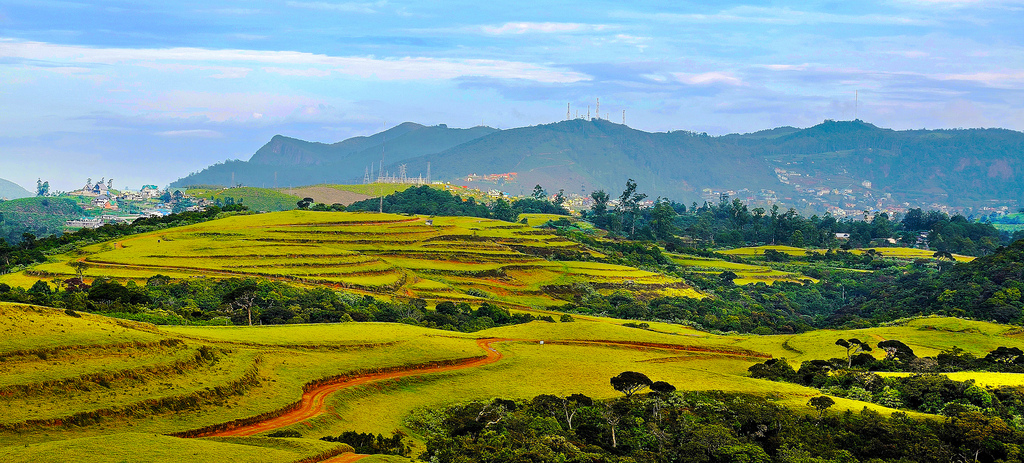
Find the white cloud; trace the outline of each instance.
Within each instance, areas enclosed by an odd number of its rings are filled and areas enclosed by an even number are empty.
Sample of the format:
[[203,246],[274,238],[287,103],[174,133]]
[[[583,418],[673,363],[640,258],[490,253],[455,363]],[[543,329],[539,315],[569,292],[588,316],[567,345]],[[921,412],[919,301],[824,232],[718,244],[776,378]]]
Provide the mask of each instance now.
[[[271,51],[234,49],[172,48],[153,49],[101,48],[0,39],[0,58],[11,58],[75,64],[120,64],[151,65],[155,63],[207,63],[215,65],[230,63],[250,63],[283,67],[292,66],[313,67],[339,74],[381,80],[439,80],[470,76],[527,80],[548,83],[572,83],[591,79],[588,75],[540,64],[504,60],[435,58],[419,57],[385,58],[350,56],[334,56],[292,51]],[[239,77],[243,71],[236,69],[229,72],[221,70],[215,77]]]
[[546,22],[508,22],[498,26],[481,26],[471,29],[476,29],[488,35],[528,34],[550,34],[554,33],[563,34],[601,31],[610,28],[606,25],[597,25],[578,23]]
[[770,70],[779,71],[800,71],[804,70],[808,68],[808,64],[804,63],[805,64],[794,65],[776,64],[766,65],[762,66]]
[[993,87],[1018,88],[1024,83],[1024,71],[1016,72],[982,72],[967,74],[948,74],[936,76],[939,80],[949,80],[970,81]]
[[843,24],[911,26],[931,26],[939,24],[934,20],[926,18],[881,14],[850,15],[794,10],[789,8],[740,6],[711,14],[648,13],[628,12],[619,12],[612,15],[626,18],[652,20],[666,22],[707,23],[748,23],[778,25]]
[[328,2],[311,2],[289,1],[285,3],[288,7],[311,9],[325,11],[336,11],[341,12],[370,14],[377,13],[381,7],[385,6],[388,2],[342,2],[338,3]]
[[709,72],[696,74],[688,73],[682,73],[678,72],[671,75],[679,82],[694,85],[711,85],[720,83],[735,86],[743,85],[743,81],[730,73],[720,72]]
[[190,130],[177,130],[158,132],[157,135],[167,137],[181,137],[204,138],[219,138],[224,137],[222,133],[213,130],[199,129],[194,129]]

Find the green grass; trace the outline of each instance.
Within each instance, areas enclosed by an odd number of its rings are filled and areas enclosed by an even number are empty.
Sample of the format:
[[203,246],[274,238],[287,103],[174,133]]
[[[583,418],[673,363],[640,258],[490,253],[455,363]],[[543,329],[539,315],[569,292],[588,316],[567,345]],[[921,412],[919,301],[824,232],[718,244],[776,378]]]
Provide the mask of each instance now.
[[[800,282],[807,280],[816,282],[818,280],[798,273],[788,272],[773,269],[767,266],[732,262],[724,260],[677,254],[669,254],[669,258],[674,262],[687,268],[691,271],[716,275],[726,271],[732,271],[739,277],[733,282],[740,285],[762,282],[768,284],[772,284],[777,281]],[[741,248],[748,250],[752,248]]]
[[[204,344],[222,353],[217,363],[133,378],[112,378],[106,386],[93,385],[89,390],[60,390],[21,397],[0,394],[0,415],[3,423],[68,415],[83,411],[129,407],[139,401],[201,392],[234,379],[255,365],[260,380],[239,393],[201,402],[198,408],[113,417],[80,426],[42,426],[16,433],[0,432],[0,461],[46,461],[56,455],[88,456],[99,461],[162,461],[185,456],[198,461],[221,461],[227,451],[246,461],[292,461],[323,451],[318,441],[285,439],[183,440],[154,435],[193,429],[265,413],[297,401],[305,384],[318,379],[367,370],[480,356],[475,338],[488,337],[510,339],[493,345],[505,355],[502,360],[485,366],[365,384],[330,396],[328,413],[290,427],[311,440],[349,430],[388,434],[401,427],[403,418],[416,409],[438,407],[460,401],[498,397],[527,399],[538,394],[569,394],[579,392],[601,399],[616,396],[607,379],[625,370],[641,371],[656,380],[665,380],[685,390],[713,389],[775,395],[785,404],[804,409],[808,398],[818,394],[814,389],[748,378],[747,368],[767,355],[786,358],[796,366],[803,360],[844,356],[844,350],[834,345],[835,339],[856,337],[874,344],[884,339],[899,339],[922,355],[931,355],[955,345],[980,356],[998,346],[1024,347],[1024,332],[1004,325],[939,317],[916,318],[894,326],[857,330],[823,330],[793,335],[713,335],[677,325],[652,322],[649,330],[621,326],[622,320],[583,316],[570,323],[535,322],[464,334],[389,323],[352,323],[250,327],[153,327],[139,323],[125,328],[120,321],[92,315],[74,319],[59,310],[1,303],[3,327],[25,336],[4,336],[0,342],[0,352],[24,351],[3,357],[1,387],[106,372],[110,374],[177,361]],[[974,379],[985,385],[1019,384],[1019,375],[991,373],[957,373],[954,380]],[[859,402],[838,400],[834,410],[872,408],[888,414],[891,410]],[[110,342],[140,342],[120,349],[106,347]],[[56,347],[52,357],[42,358],[33,352]],[[168,345],[152,342],[176,338],[181,344]]]
[[16,447],[0,447],[0,460],[10,463],[20,463],[86,461],[98,463],[116,463],[136,461],[177,463],[183,461],[216,463],[230,461],[241,461],[257,463],[288,462],[340,448],[352,449],[346,445],[307,439],[279,439],[257,438],[233,439],[184,439],[149,433],[126,432],[102,436],[35,443]]
[[416,185],[410,184],[357,184],[349,185],[331,184],[329,185],[313,185],[316,186],[323,186],[331,188],[371,196],[376,197],[388,195],[403,191]]
[[691,295],[681,280],[624,266],[595,263],[551,261],[543,257],[553,253],[589,253],[578,244],[548,232],[523,225],[470,217],[437,217],[427,226],[426,217],[389,214],[290,211],[264,214],[235,216],[194,225],[158,231],[85,247],[73,255],[63,255],[25,271],[2,276],[0,282],[27,287],[39,279],[70,278],[76,274],[70,263],[80,259],[89,266],[84,272],[87,282],[101,276],[140,282],[159,273],[174,278],[205,276],[218,278],[261,277],[305,285],[321,285],[378,295],[386,294],[395,297],[420,297],[432,301],[464,295],[468,290],[484,288],[492,301],[515,307],[561,305],[556,292],[549,295],[544,288],[580,283],[625,288],[641,287],[646,291],[669,290],[682,295]]
[[301,198],[271,189],[252,187],[234,187],[236,188],[212,189],[188,189],[184,193],[191,196],[215,200],[219,199],[224,203],[229,198],[234,198],[235,202],[247,206],[254,211],[281,211],[295,209],[297,203]]
[[[778,245],[771,245],[767,246],[744,247],[720,251],[719,252],[723,254],[751,257],[762,256],[766,250],[771,249],[788,255],[800,257],[805,256],[808,251],[823,253],[828,250],[822,249],[809,249]],[[934,251],[930,251],[921,249],[900,247],[874,247],[876,248],[853,249],[849,252],[856,254],[864,254],[868,249],[873,249],[884,257],[888,257],[904,259],[917,259],[922,258],[933,259]],[[955,255],[954,258],[958,261],[969,261],[975,259],[970,256]]]

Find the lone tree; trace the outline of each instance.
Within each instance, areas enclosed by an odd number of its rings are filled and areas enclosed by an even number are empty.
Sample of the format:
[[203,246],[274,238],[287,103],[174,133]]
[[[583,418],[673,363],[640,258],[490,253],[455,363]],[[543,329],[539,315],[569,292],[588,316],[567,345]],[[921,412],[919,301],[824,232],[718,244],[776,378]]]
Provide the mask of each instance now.
[[917,356],[910,347],[898,340],[886,340],[878,343],[877,346],[885,351],[887,360],[892,360],[904,363],[914,360]]
[[852,361],[853,355],[862,352],[868,352],[873,349],[867,344],[855,338],[851,338],[847,340],[838,339],[835,344],[846,349],[846,353],[848,360],[848,368],[852,367]]
[[297,207],[300,209],[308,209],[314,202],[313,198],[306,197],[296,203]]
[[835,404],[835,401],[831,398],[827,396],[819,396],[809,399],[808,405],[814,408],[818,411],[818,417],[819,419],[824,415],[825,410],[829,408]]
[[610,382],[613,388],[618,391],[625,394],[627,398],[643,389],[652,385],[653,383],[647,376],[641,373],[632,371],[626,371],[612,378]]

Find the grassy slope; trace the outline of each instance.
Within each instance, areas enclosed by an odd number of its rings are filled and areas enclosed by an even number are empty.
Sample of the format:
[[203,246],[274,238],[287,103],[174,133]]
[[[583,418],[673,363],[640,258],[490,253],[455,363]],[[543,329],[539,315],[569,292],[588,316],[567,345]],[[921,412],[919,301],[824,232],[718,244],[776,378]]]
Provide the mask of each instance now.
[[[676,325],[653,323],[650,331],[619,326],[622,321],[589,317],[570,323],[536,322],[467,334],[382,323],[364,324],[294,325],[267,327],[154,327],[87,315],[76,319],[59,310],[2,304],[5,326],[27,336],[6,337],[0,344],[0,353],[44,347],[178,339],[185,343],[184,349],[205,345],[228,353],[211,368],[156,375],[132,381],[112,380],[108,388],[18,399],[0,394],[0,416],[25,416],[28,406],[43,416],[60,416],[60,411],[87,409],[135,399],[182,393],[188,387],[203,389],[216,381],[207,377],[236,375],[253,356],[260,356],[260,382],[242,394],[203,404],[199,409],[106,419],[92,425],[35,427],[17,434],[0,433],[0,459],[15,461],[45,460],[52,452],[76,452],[83,455],[106,450],[132,460],[131,452],[146,448],[171,456],[205,451],[212,458],[227,450],[204,441],[183,441],[146,434],[175,432],[259,414],[279,408],[299,398],[302,384],[315,379],[359,370],[481,355],[473,338],[492,337],[511,339],[494,345],[505,358],[487,366],[367,384],[343,391],[328,398],[329,412],[291,427],[311,439],[348,430],[388,433],[401,427],[401,419],[416,408],[441,406],[453,401],[496,397],[527,398],[543,393],[564,394],[582,392],[595,397],[611,397],[616,394],[607,379],[624,370],[636,370],[686,389],[716,389],[777,395],[783,403],[801,407],[816,390],[746,378],[746,368],[762,359],[751,355],[786,357],[791,361],[840,356],[844,353],[832,343],[838,338],[858,337],[865,340],[900,339],[925,356],[956,344],[978,355],[1001,345],[1024,347],[1022,335],[1002,325],[937,317],[916,319],[900,326],[844,331],[822,331],[786,336],[717,336]],[[97,370],[96,357],[109,356],[111,372],[137,367],[137,357],[161,363],[180,353],[170,348],[147,344],[129,353],[136,360],[121,358],[115,350],[65,349],[45,360],[32,353],[4,357],[3,378],[29,377],[27,370],[47,370],[50,377],[77,377],[84,369]],[[1011,381],[1006,375],[958,374],[992,384]],[[265,450],[266,461],[287,461],[299,459]],[[859,409],[867,404],[839,400],[838,408]],[[679,348],[639,347],[628,343],[671,344]],[[239,438],[245,445],[266,445],[249,441]],[[318,449],[294,450],[305,455]]]
[[588,252],[577,244],[546,231],[500,221],[467,217],[437,217],[427,226],[425,217],[386,214],[291,211],[266,214],[236,216],[186,227],[158,231],[82,248],[83,254],[56,256],[54,261],[34,267],[31,271],[0,276],[0,280],[12,285],[29,286],[39,278],[69,278],[76,273],[67,263],[81,258],[90,266],[85,272],[86,280],[102,276],[141,281],[158,273],[178,278],[202,275],[217,277],[267,277],[299,284],[323,285],[381,295],[476,302],[489,299],[515,307],[561,305],[545,288],[585,283],[608,290],[628,286],[649,291],[688,289],[680,280],[633,268],[599,263],[546,260],[538,256],[556,252]]
[[184,439],[155,434],[128,432],[102,436],[44,442],[17,447],[0,448],[0,460],[10,463],[61,462],[69,461],[69,455],[74,455],[74,461],[88,461],[96,463],[136,461],[177,463],[187,458],[191,462],[212,462],[239,461],[265,463],[299,460],[306,456],[320,454],[341,447],[347,446],[317,440],[301,439]]
[[273,189],[250,187],[237,187],[235,188],[213,189],[188,189],[185,193],[192,196],[214,200],[219,199],[224,202],[229,198],[234,198],[235,202],[248,206],[253,211],[281,211],[295,209],[298,201],[303,198],[287,194]]
[[[721,251],[720,252],[724,254],[746,256],[756,256],[763,255],[766,249],[772,249],[776,251],[794,256],[805,256],[808,251],[820,252],[823,253],[828,250],[822,249],[808,249],[789,246],[777,245],[766,245],[764,246],[744,247]],[[873,249],[878,253],[885,257],[890,257],[902,259],[916,259],[923,258],[932,260],[935,252],[922,249],[899,247],[878,247],[876,248],[854,249],[849,252],[856,254],[863,254],[869,249]],[[953,255],[957,261],[966,262],[975,259],[971,256]]]

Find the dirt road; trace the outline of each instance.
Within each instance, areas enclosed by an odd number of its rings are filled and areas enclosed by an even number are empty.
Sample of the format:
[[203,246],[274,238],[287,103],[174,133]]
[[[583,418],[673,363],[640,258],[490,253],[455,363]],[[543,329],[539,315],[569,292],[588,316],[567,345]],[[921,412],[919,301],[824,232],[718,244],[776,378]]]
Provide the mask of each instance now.
[[504,341],[504,339],[477,339],[477,345],[486,351],[486,357],[454,365],[411,369],[391,372],[360,375],[320,386],[303,394],[301,405],[296,409],[275,418],[246,426],[213,433],[208,435],[221,437],[236,436],[249,436],[266,431],[270,431],[301,422],[321,414],[326,410],[326,400],[329,395],[340,390],[376,381],[387,380],[430,373],[444,372],[477,367],[496,362],[502,358],[502,354],[490,346],[492,343]]

